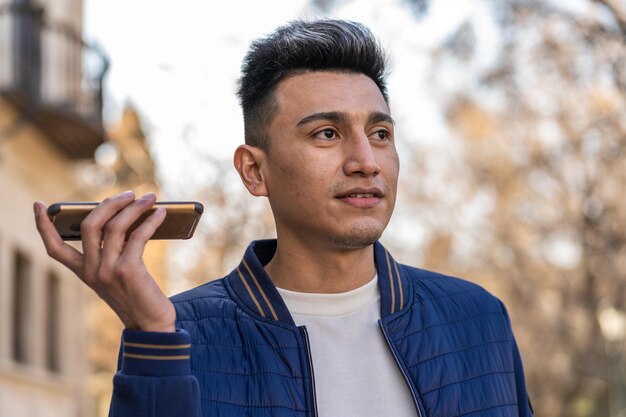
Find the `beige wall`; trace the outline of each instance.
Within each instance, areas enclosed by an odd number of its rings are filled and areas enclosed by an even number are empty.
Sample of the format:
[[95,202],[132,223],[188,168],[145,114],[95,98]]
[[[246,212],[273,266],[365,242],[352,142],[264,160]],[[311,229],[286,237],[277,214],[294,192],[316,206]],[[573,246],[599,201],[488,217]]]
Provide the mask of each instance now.
[[[72,165],[31,126],[25,123],[13,136],[0,139],[0,416],[70,416],[87,415],[89,405],[84,384],[87,371],[86,363],[85,291],[83,284],[73,275],[48,257],[35,228],[32,213],[32,203],[37,199],[48,203],[60,199],[83,199],[85,195],[73,172]],[[14,314],[15,254],[17,250],[28,259],[30,266],[26,272],[27,282],[28,313],[23,324],[25,335],[24,362],[19,364],[13,357],[14,327],[16,320]],[[58,305],[60,317],[56,325],[59,372],[51,371],[46,365],[47,302],[48,298],[47,277],[51,272],[59,279],[59,296]],[[17,116],[7,104],[0,100],[0,131],[6,128]]]
[[[100,187],[83,183],[80,176],[88,160],[78,163],[67,160],[35,127],[27,123],[21,126],[16,135],[0,139],[0,417],[105,416],[107,413],[122,324],[107,305],[96,298],[78,278],[47,256],[34,224],[32,206],[36,199],[48,204],[58,201],[97,201],[123,190],[132,189],[139,195],[148,191],[159,192],[154,176],[154,166],[147,149],[140,122],[135,112],[127,110],[118,126],[110,132],[111,142],[120,149],[120,160],[112,170],[127,173],[125,177],[117,173],[117,181],[112,185]],[[27,291],[31,304],[24,324],[28,327],[25,350],[26,364],[17,362],[13,357],[14,312],[15,254],[17,250],[29,259]],[[47,277],[51,272],[60,279],[61,318],[58,322],[59,358],[60,372],[52,372],[46,367],[47,335],[46,302],[48,298]],[[161,287],[166,291],[165,262],[167,254],[167,241],[153,241],[148,244],[145,254],[146,265]],[[12,107],[0,99],[0,133],[19,118]]]
[[61,22],[70,26],[75,29],[77,33],[81,34],[83,26],[83,0],[39,0],[38,2],[46,11],[46,15],[47,19],[57,22]]

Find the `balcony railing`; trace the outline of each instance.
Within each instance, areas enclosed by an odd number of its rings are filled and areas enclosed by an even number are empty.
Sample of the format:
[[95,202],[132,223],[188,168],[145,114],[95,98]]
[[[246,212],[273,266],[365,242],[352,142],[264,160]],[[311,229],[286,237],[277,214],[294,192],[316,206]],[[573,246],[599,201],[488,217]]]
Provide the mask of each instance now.
[[52,142],[72,159],[93,158],[93,151],[105,140],[102,120],[103,99],[102,88],[103,80],[109,66],[108,58],[99,49],[85,43],[79,34],[70,26],[46,21],[43,7],[27,3],[12,3],[0,7],[0,94],[12,102],[19,110],[23,116],[37,125]]

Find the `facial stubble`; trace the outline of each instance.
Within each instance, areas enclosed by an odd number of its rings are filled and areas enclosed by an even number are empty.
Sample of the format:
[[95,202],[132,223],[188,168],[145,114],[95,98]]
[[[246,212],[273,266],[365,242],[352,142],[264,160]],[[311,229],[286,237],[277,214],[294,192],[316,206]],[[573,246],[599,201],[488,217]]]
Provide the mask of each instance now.
[[339,248],[348,250],[359,249],[372,245],[381,237],[383,231],[375,227],[358,227],[351,229],[341,235],[333,237],[333,243]]

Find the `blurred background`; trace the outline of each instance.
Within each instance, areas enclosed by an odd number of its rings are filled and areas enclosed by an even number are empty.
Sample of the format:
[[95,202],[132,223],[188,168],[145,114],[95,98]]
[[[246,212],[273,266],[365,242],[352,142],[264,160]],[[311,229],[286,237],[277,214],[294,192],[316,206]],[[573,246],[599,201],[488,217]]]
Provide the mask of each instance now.
[[0,417],[106,416],[122,326],[117,318],[73,276],[48,258],[33,225],[32,201],[97,201],[122,190],[155,191],[161,200],[200,200],[206,209],[195,238],[186,242],[150,242],[145,256],[151,272],[170,295],[223,275],[235,266],[250,240],[274,235],[268,204],[247,194],[231,165],[231,154],[243,138],[242,118],[235,95],[239,66],[250,41],[293,18],[327,16],[357,20],[369,26],[388,51],[392,72],[388,82],[401,162],[401,181],[395,215],[382,240],[399,261],[467,278],[486,287],[507,304],[525,365],[529,392],[538,417],[626,417],[626,0],[286,0],[210,2],[190,1],[0,0]]

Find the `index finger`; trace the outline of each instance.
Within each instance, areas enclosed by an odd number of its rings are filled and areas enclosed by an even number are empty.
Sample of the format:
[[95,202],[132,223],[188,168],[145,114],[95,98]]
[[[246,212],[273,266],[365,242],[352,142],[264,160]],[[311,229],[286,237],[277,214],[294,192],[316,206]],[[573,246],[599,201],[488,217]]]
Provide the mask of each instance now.
[[46,212],[47,208],[42,202],[36,201],[33,206],[35,217],[36,226],[45,247],[47,254],[67,267],[82,279],[82,273],[83,255],[77,250],[64,242]]
[[82,244],[84,256],[85,276],[86,280],[91,280],[95,278],[100,264],[101,250],[105,225],[123,209],[134,201],[134,193],[129,190],[105,199],[90,212],[80,224]]

